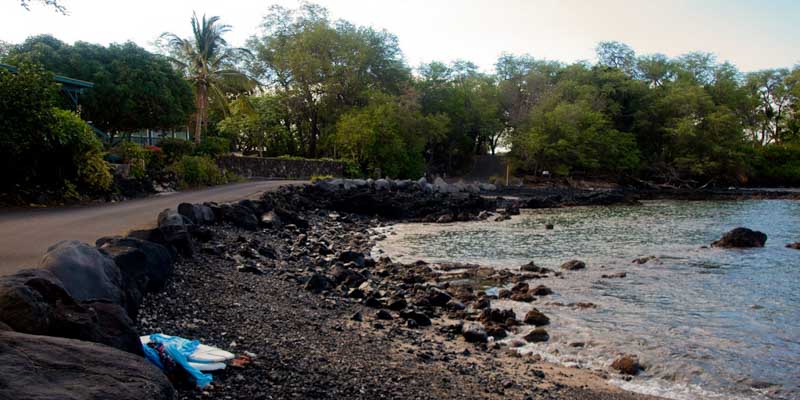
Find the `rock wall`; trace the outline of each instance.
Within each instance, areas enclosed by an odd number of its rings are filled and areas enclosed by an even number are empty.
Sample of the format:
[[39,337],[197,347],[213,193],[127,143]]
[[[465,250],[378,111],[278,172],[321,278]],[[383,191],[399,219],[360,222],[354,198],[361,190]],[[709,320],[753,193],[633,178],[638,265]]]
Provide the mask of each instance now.
[[299,160],[272,158],[228,156],[218,158],[220,167],[246,178],[256,177],[267,178],[285,178],[308,179],[315,175],[329,175],[339,177],[344,175],[345,167],[345,163],[337,161],[313,160]]

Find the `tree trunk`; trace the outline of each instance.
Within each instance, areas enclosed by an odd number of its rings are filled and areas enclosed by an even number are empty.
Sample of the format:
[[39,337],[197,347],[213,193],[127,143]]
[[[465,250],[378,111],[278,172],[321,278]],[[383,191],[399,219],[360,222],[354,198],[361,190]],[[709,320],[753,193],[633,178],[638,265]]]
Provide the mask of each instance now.
[[309,155],[312,159],[317,157],[317,141],[320,133],[318,125],[318,119],[316,111],[312,111],[311,118],[311,134],[309,142]]
[[206,121],[207,115],[206,109],[207,97],[207,86],[201,82],[197,87],[196,102],[197,107],[195,124],[194,141],[197,145],[201,143],[203,127]]

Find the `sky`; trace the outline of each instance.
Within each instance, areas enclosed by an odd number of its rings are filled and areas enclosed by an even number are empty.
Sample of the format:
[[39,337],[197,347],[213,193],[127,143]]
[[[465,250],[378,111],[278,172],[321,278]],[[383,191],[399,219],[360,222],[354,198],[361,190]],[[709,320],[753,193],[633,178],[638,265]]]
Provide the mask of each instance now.
[[[800,0],[419,0],[319,0],[315,2],[329,9],[331,17],[388,30],[396,35],[409,65],[415,67],[424,62],[462,59],[472,61],[486,72],[491,72],[497,57],[503,53],[529,54],[536,58],[570,63],[581,60],[595,61],[594,49],[598,42],[614,40],[628,44],[639,54],[661,53],[672,57],[698,50],[715,53],[719,60],[731,62],[745,72],[770,68],[791,67],[800,63]],[[21,7],[19,0],[0,0],[0,40],[17,44],[30,35],[49,33],[66,42],[83,41],[104,44],[131,40],[154,51],[154,42],[161,33],[167,31],[188,37],[192,11],[202,14],[221,16],[224,22],[234,27],[227,37],[230,44],[241,45],[255,32],[271,3],[293,8],[299,4],[294,0],[59,0],[70,12],[66,17],[34,3],[30,12]]]

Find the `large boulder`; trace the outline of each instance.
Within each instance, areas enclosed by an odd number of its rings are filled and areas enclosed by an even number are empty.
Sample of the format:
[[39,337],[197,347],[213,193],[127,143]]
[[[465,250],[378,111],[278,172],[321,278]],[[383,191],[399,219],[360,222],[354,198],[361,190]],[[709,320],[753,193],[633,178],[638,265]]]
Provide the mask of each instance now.
[[0,277],[0,320],[16,331],[42,335],[50,333],[51,327],[60,314],[68,314],[70,310],[81,309],[74,300],[64,289],[60,280],[48,270],[40,269],[28,269],[9,276]]
[[123,278],[119,269],[111,258],[94,247],[78,241],[62,241],[49,248],[40,262],[40,267],[53,273],[62,283],[65,290],[78,302],[101,300],[124,306],[127,302],[123,290]]
[[160,291],[165,285],[167,280],[172,274],[174,269],[175,255],[164,246],[159,244],[131,237],[106,237],[98,240],[97,245],[101,251],[111,256],[122,273],[137,276],[142,275],[146,282],[142,289],[148,292]]
[[165,209],[158,215],[157,222],[158,229],[164,242],[172,246],[183,255],[190,256],[194,255],[194,243],[190,233],[191,225],[191,220],[172,209]]
[[164,374],[144,358],[103,345],[71,339],[31,335],[16,332],[0,331],[0,399],[56,399],[91,400],[100,399],[133,400],[151,399],[156,400],[170,400],[175,398],[174,390]]
[[212,224],[216,221],[216,217],[213,211],[209,206],[202,204],[182,203],[178,205],[178,213],[190,219],[194,224],[201,225],[207,225]]
[[162,245],[130,237],[105,237],[98,240],[96,244],[101,252],[111,257],[121,272],[123,279],[123,287],[126,297],[126,303],[131,311],[130,318],[136,318],[136,313],[145,293],[161,290],[172,273],[174,266],[174,258],[172,253]]
[[248,230],[254,231],[258,229],[259,224],[259,220],[256,216],[255,211],[251,208],[241,204],[235,204],[228,207],[224,208],[224,221],[228,222],[237,227]]
[[726,248],[740,248],[763,247],[767,240],[767,235],[759,231],[754,231],[750,229],[742,227],[738,227],[724,234],[721,239],[713,242],[711,246]]
[[133,322],[121,306],[108,302],[94,301],[79,303],[66,291],[61,282],[51,271],[43,269],[31,269],[21,271],[13,275],[0,278],[0,320],[15,331],[30,334],[56,336],[83,340],[106,344],[120,349],[138,354],[142,353],[141,346],[138,342],[138,335],[133,326]]

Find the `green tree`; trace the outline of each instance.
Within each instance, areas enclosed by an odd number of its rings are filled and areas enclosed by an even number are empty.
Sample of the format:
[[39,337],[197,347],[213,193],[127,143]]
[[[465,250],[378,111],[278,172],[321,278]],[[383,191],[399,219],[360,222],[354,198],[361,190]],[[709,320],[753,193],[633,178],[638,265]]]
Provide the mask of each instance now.
[[59,190],[61,195],[80,189],[85,192],[104,192],[110,188],[111,176],[106,163],[102,158],[102,146],[90,127],[74,113],[56,108],[58,87],[53,80],[53,75],[39,66],[22,63],[15,74],[0,68],[0,157],[4,173],[0,182],[0,192],[20,194],[32,190],[37,185],[43,185],[52,190]]
[[608,41],[606,42],[600,42],[595,49],[599,64],[618,69],[624,72],[630,76],[634,76],[636,67],[636,55],[632,48],[623,43],[614,41]]
[[372,92],[368,105],[359,109],[354,109],[342,116],[337,123],[335,139],[337,150],[344,158],[354,161],[367,175],[406,178],[416,178],[422,175],[425,170],[425,162],[423,151],[426,145],[426,138],[434,138],[444,135],[447,128],[447,120],[442,116],[423,116],[416,101],[410,94],[398,97],[378,92]]
[[247,154],[256,154],[263,156],[293,155],[298,153],[298,142],[294,136],[294,131],[288,123],[287,113],[279,94],[263,94],[258,96],[242,97],[232,102],[230,115],[218,124],[220,132],[231,140],[235,147]]
[[387,32],[356,26],[345,21],[332,22],[328,17],[327,10],[317,5],[305,3],[298,9],[292,10],[273,5],[263,23],[261,33],[249,40],[249,46],[257,56],[251,67],[252,72],[270,90],[278,94],[288,112],[288,125],[292,126],[301,142],[303,154],[312,157],[333,152],[334,148],[320,149],[320,143],[332,143],[325,137],[333,133],[339,116],[356,107],[365,106],[371,91],[376,90],[395,95],[399,94],[409,81],[410,73],[404,62],[395,36]]
[[165,46],[170,55],[170,59],[194,86],[196,111],[195,117],[194,136],[195,143],[199,144],[208,121],[210,99],[224,109],[227,103],[227,98],[226,94],[232,90],[245,90],[251,88],[253,83],[245,74],[236,69],[236,62],[243,54],[249,54],[245,49],[229,47],[223,35],[230,31],[230,26],[219,23],[220,17],[214,16],[208,18],[204,15],[201,20],[194,13],[191,20],[193,36],[189,38],[182,38],[172,33],[164,33],[161,37],[166,41]]
[[793,90],[789,69],[772,69],[749,73],[746,78],[746,85],[755,104],[750,132],[753,142],[757,144],[779,143],[787,139],[786,134],[791,134],[787,119],[791,113]]
[[[49,35],[34,36],[11,48],[3,61],[12,64],[31,62],[36,63],[55,73],[95,83],[93,87],[80,95],[80,115],[100,129],[112,135],[118,132],[128,132],[144,129],[167,129],[185,125],[193,109],[191,88],[173,68],[164,57],[150,53],[130,42],[122,44],[113,44],[107,47],[81,42],[69,45]],[[66,98],[62,106],[70,108],[74,106]]]

